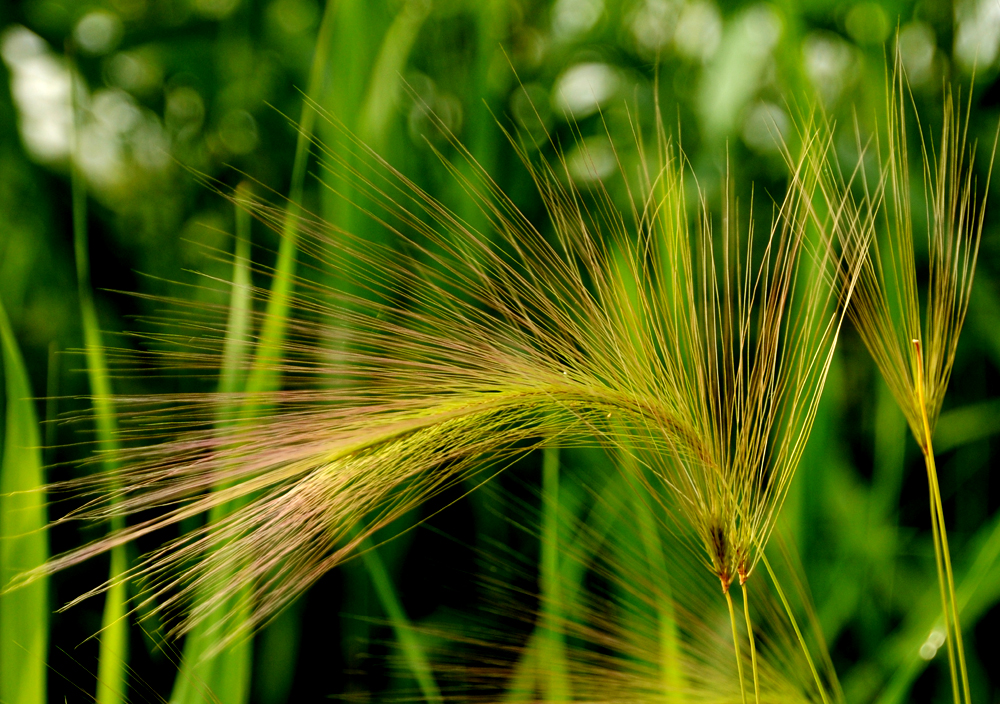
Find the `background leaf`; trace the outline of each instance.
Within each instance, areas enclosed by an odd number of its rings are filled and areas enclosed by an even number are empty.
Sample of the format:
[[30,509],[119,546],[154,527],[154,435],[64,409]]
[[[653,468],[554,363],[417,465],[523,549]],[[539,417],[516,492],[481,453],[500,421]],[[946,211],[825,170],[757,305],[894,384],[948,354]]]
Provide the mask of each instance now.
[[2,302],[0,302],[0,347],[2,354],[6,404],[2,462],[0,466],[0,702],[39,704],[46,702],[46,676],[49,641],[49,586],[46,578],[11,592],[2,592],[15,575],[44,563],[48,558],[47,516],[41,456],[41,439],[34,400],[24,362]]

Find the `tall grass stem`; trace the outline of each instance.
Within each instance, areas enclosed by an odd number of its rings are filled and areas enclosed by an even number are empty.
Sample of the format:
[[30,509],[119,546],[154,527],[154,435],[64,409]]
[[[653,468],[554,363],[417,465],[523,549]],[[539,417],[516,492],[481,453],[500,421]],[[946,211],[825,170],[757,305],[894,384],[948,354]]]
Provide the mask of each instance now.
[[735,613],[732,599],[729,590],[727,588],[725,594],[730,618],[733,637],[737,669],[737,674],[739,682],[742,704],[746,704],[746,694],[745,689],[741,655]]
[[[76,134],[80,117],[78,99],[74,90],[73,111],[74,116],[73,157],[70,164],[72,213],[77,280],[88,375],[96,423],[98,446],[102,454],[105,471],[111,474],[118,472],[117,463],[111,459],[118,451],[116,414],[98,318],[91,288],[87,220],[87,187],[76,158],[77,151]],[[106,594],[102,621],[96,703],[101,704],[120,704],[126,700],[128,649],[127,584],[120,578],[128,568],[126,546],[112,547],[110,558],[109,588]],[[113,513],[111,521],[111,531],[116,532],[126,527],[122,513]]]
[[741,587],[743,598],[746,622],[750,647],[752,669],[753,675],[755,698],[755,704],[760,704],[760,696],[756,649],[750,614],[747,588],[745,582],[741,582]]
[[[934,537],[935,556],[939,578],[946,635],[946,640],[955,704],[963,697],[966,704],[972,704],[955,591],[953,573],[934,454],[931,427],[927,412],[927,401],[924,388],[924,365],[920,340],[913,341],[917,366],[916,383],[916,393],[919,406],[924,440],[921,444],[928,476],[932,530]],[[959,678],[961,682],[961,695],[959,688]],[[958,666],[956,670],[956,649]]]
[[809,649],[783,589],[766,556],[762,553],[761,560],[765,567],[793,628],[798,642],[809,667],[822,700],[824,704],[831,704],[829,698]]

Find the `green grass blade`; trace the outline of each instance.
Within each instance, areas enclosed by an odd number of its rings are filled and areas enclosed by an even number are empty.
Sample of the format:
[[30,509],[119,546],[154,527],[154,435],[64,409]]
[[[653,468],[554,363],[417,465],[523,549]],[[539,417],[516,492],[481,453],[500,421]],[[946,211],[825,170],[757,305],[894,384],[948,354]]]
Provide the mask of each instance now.
[[[503,112],[502,101],[508,89],[507,81],[498,81],[495,75],[498,57],[502,54],[500,47],[508,28],[511,8],[505,0],[484,0],[471,7],[474,14],[476,45],[475,57],[462,94],[468,96],[465,107],[467,114],[463,129],[463,140],[470,153],[484,173],[498,174],[499,155],[503,153],[503,145],[499,144],[500,134],[493,117]],[[491,237],[489,222],[476,203],[463,192],[459,179],[451,183],[452,195],[458,212],[470,226],[484,236]],[[474,182],[476,178],[471,163],[461,158],[456,165],[463,179]]]
[[559,532],[560,514],[559,491],[559,447],[550,445],[543,450],[542,471],[542,522],[540,560],[540,592],[542,628],[538,646],[538,657],[544,668],[541,686],[543,700],[551,702],[569,701],[571,695],[565,648],[563,601],[561,597],[559,563]]
[[653,512],[642,496],[636,492],[634,502],[639,531],[652,582],[659,587],[656,597],[656,604],[659,639],[659,664],[662,690],[665,696],[670,696],[672,701],[683,702],[686,689],[685,679],[681,661],[681,648],[680,637],[670,582],[670,577],[664,557],[665,548]]
[[971,321],[979,335],[980,343],[995,364],[1000,364],[1000,295],[995,284],[987,280],[977,280],[976,285],[972,290],[969,314]]
[[[44,485],[40,450],[41,442],[37,418],[27,373],[4,308],[0,302],[0,343],[6,392],[6,420],[0,469],[0,592],[16,574],[41,566],[48,558],[47,519],[44,496],[38,489]],[[7,594],[0,593],[0,701],[21,704],[43,704],[46,700],[46,667],[48,643],[48,579],[41,579]]]
[[936,425],[934,443],[935,451],[940,454],[965,444],[985,439],[1000,431],[1000,400],[992,399],[986,401],[950,410],[941,414]]
[[305,101],[299,125],[289,196],[288,214],[284,226],[264,319],[246,389],[251,395],[272,391],[279,381],[276,369],[278,350],[285,337],[289,304],[295,274],[298,237],[298,217],[300,213],[310,146],[316,118],[312,104],[318,102],[326,83],[329,52],[337,4],[336,0],[328,0],[317,37]]
[[[564,624],[570,605],[564,597],[564,586],[568,593],[581,583],[585,572],[582,562],[574,559],[559,560],[559,528],[560,520],[559,481],[559,448],[553,446],[543,449],[542,472],[542,500],[540,566],[540,621],[531,635],[514,669],[504,695],[505,702],[522,702],[539,700],[550,702],[569,701],[571,690],[565,648]],[[610,519],[600,525],[610,524]]]
[[394,633],[408,668],[417,683],[424,701],[433,704],[440,704],[443,700],[434,678],[431,666],[417,634],[413,629],[400,601],[384,563],[370,540],[364,540],[359,547],[365,567],[370,577],[380,603],[393,628]]
[[[244,391],[246,380],[246,363],[251,350],[250,344],[252,301],[250,263],[251,259],[250,239],[251,217],[247,210],[236,207],[236,238],[232,290],[219,386],[220,394],[232,394]],[[298,645],[300,610],[293,605],[266,627],[259,642],[261,660],[268,663],[268,667],[256,669],[253,674],[262,704],[286,701],[293,684]],[[225,423],[239,411],[235,398],[233,403],[222,407],[219,421]],[[216,678],[212,690],[222,689],[225,685]],[[243,653],[240,660],[248,662],[249,653]],[[238,196],[250,194],[246,191]]]
[[[251,253],[251,216],[247,210],[238,206],[235,209],[235,241],[233,274],[228,317],[219,384],[219,393],[225,395],[232,395],[243,390],[245,382],[245,365],[249,353],[252,300],[250,263]],[[229,404],[230,408],[222,413],[225,417],[236,410],[236,401]],[[247,195],[246,186],[241,186],[236,194],[238,199]]]
[[387,131],[399,100],[399,90],[400,76],[406,66],[414,42],[431,6],[423,0],[408,0],[403,5],[385,34],[373,67],[370,81],[359,116],[359,136],[373,148],[377,150],[383,149]]
[[539,671],[539,631],[535,630],[530,636],[506,686],[503,701],[508,703],[537,701],[536,693],[537,675]]
[[[392,126],[400,101],[400,84],[419,32],[431,7],[420,0],[406,0],[392,16],[386,8],[355,0],[341,2],[331,60],[336,88],[324,95],[324,107],[369,146],[388,157],[391,150]],[[370,608],[366,588],[370,580],[383,611],[392,623],[401,653],[425,701],[440,701],[441,697],[425,653],[402,608],[381,557],[371,550],[367,540],[360,549],[365,550],[361,565],[345,565],[346,594],[343,609],[352,616],[341,620],[340,636],[347,670],[357,669],[363,653],[358,649],[369,640],[369,621],[364,617]],[[340,164],[332,163],[324,167],[323,205],[325,218],[357,236],[375,242],[381,237],[380,232],[363,212],[364,196],[355,189],[347,172],[342,172]],[[340,151],[345,164],[355,164],[359,158],[335,134],[329,148]],[[340,279],[332,285],[363,297],[367,293],[351,281]],[[331,339],[326,343],[335,349],[344,343],[344,339]],[[357,72],[356,66],[373,66],[370,72]],[[350,680],[346,686],[350,691],[357,684]]]
[[[870,511],[869,522],[871,530],[875,530],[882,521],[896,523],[896,514],[903,482],[905,466],[905,444],[908,431],[905,419],[886,384],[880,380],[877,393],[875,425],[875,461],[872,485],[872,506]],[[895,539],[891,545],[885,546],[884,559],[891,559],[895,554]]]
[[[252,640],[248,638],[235,643],[224,651],[211,657],[206,656],[214,646],[218,637],[214,629],[229,609],[241,611],[248,616],[249,602],[246,593],[240,593],[218,608],[216,620],[207,621],[194,629],[185,642],[181,671],[176,679],[171,701],[177,704],[191,704],[195,702],[216,701],[226,704],[240,704],[248,700],[252,662]],[[252,309],[250,262],[250,233],[251,219],[248,212],[236,204],[236,232],[232,281],[228,317],[219,382],[219,392],[230,396],[230,402],[220,408],[217,423],[220,427],[235,422],[241,401],[237,394],[244,389],[246,364],[250,351],[250,325]],[[214,511],[209,520],[217,520],[225,514]],[[238,192],[237,199],[246,194]]]
[[[574,547],[584,546],[591,553],[598,551],[613,528],[626,501],[619,476],[612,476],[596,494],[600,499],[594,502],[586,516],[580,518],[560,500],[558,507],[563,523],[579,527],[570,542]],[[536,701],[539,675],[548,671],[547,666],[540,661],[546,639],[550,637],[543,622],[533,631],[524,647],[507,684],[504,696],[506,702]],[[580,596],[583,592],[588,563],[580,554],[568,559],[557,560],[559,597],[559,605],[562,618],[567,621],[584,617]]]
[[[289,195],[288,213],[282,235],[263,322],[245,386],[247,407],[239,411],[243,417],[252,419],[262,408],[259,396],[276,388],[280,380],[277,369],[281,346],[286,333],[288,312],[295,274],[298,239],[298,216],[300,212],[310,145],[316,117],[312,102],[317,102],[325,86],[330,42],[337,5],[336,0],[328,0],[317,36],[305,102],[299,127]],[[185,643],[181,669],[175,682],[170,704],[196,704],[210,696],[223,704],[241,704],[248,699],[251,667],[252,641],[247,638],[218,654],[209,654],[215,643],[216,621],[208,619],[191,633]],[[244,289],[235,288],[227,330],[224,367],[220,384],[227,388],[236,389],[238,365],[234,362],[235,356],[242,353],[244,342],[239,342],[238,334],[248,334],[249,299],[236,294]],[[241,592],[218,608],[218,618],[226,618],[228,611],[230,628],[238,630],[245,621],[238,613],[249,614],[250,605],[246,593]],[[220,505],[209,515],[209,521],[216,521],[237,507]],[[243,215],[238,215],[238,223],[250,223]],[[237,250],[237,268],[241,264]]]
[[[77,279],[88,374],[96,425],[98,448],[105,457],[103,464],[104,472],[113,473],[119,468],[111,458],[118,448],[115,410],[98,319],[91,290],[87,225],[87,194],[83,176],[74,163],[71,170],[73,224]],[[114,585],[106,593],[102,623],[96,700],[98,704],[122,704],[127,696],[128,629],[127,606],[127,585],[117,579],[128,567],[126,546],[117,546],[111,550],[109,579]],[[122,529],[125,525],[123,515],[114,515],[110,526],[113,531]]]
[[291,604],[261,631],[257,639],[260,662],[267,662],[267,667],[254,668],[254,684],[255,700],[261,704],[285,704],[290,701],[289,696],[294,684],[299,652],[302,613],[305,600],[299,600]]

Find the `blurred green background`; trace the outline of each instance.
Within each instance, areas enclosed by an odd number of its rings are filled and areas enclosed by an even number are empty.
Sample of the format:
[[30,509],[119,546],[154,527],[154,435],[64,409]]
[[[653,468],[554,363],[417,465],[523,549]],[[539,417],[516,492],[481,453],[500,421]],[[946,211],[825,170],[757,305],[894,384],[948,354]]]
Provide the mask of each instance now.
[[[701,183],[715,199],[727,159],[740,196],[783,193],[787,174],[771,130],[792,134],[794,111],[818,99],[844,128],[836,149],[851,152],[853,120],[865,131],[884,113],[885,66],[896,35],[918,108],[931,130],[939,119],[943,81],[975,86],[969,123],[982,184],[1000,108],[1000,4],[996,0],[867,2],[815,0],[763,3],[704,0],[557,0],[551,3],[487,0],[301,0],[4,0],[0,5],[0,293],[27,367],[39,417],[51,420],[88,411],[88,382],[83,337],[74,254],[69,160],[74,99],[66,48],[74,55],[80,118],[75,161],[86,187],[91,281],[105,344],[132,348],[140,344],[125,331],[142,330],[159,305],[129,293],[226,301],[219,289],[182,287],[208,276],[231,280],[231,265],[212,250],[233,250],[234,209],[192,175],[200,172],[234,187],[248,176],[281,195],[291,192],[297,134],[288,121],[300,119],[305,92],[429,192],[471,219],[476,216],[430,147],[454,158],[427,116],[432,109],[534,221],[543,222],[543,208],[496,123],[515,124],[545,152],[538,117],[565,148],[570,175],[584,191],[598,179],[619,190],[611,144],[634,144],[633,121],[650,130],[655,93],[670,132],[678,135]],[[939,611],[923,464],[902,418],[855,333],[846,330],[807,452],[782,517],[798,547],[822,626],[849,701],[946,701],[950,696],[946,661],[931,630]],[[935,441],[976,701],[1000,702],[1000,482],[993,476],[1000,445],[1000,238],[993,192],[970,311]],[[273,703],[390,696],[397,685],[384,663],[395,637],[364,566],[353,563],[325,577],[285,615],[255,637],[249,702]],[[499,518],[490,494],[482,492],[461,500],[419,529],[379,550],[405,613],[416,623],[461,625],[461,609],[476,609],[481,546],[507,544],[530,565],[539,547]],[[51,617],[46,698],[51,702],[89,701],[95,685],[101,598]],[[170,698],[178,654],[165,654],[133,622],[128,659],[132,702]],[[82,475],[95,432],[87,422],[47,423],[42,429],[47,478],[54,481]],[[309,176],[302,192],[303,207],[361,235],[380,237],[376,228]],[[53,609],[107,577],[107,558],[55,576],[48,598]],[[198,388],[199,380],[143,378],[111,379],[118,394]],[[507,491],[531,497],[540,459],[532,456],[501,482]],[[105,528],[71,526],[51,532],[53,554],[101,534]],[[254,224],[253,261],[272,266],[280,238]],[[321,79],[310,89],[311,66],[325,12],[329,26]],[[584,484],[596,459],[567,452],[563,464]],[[316,134],[335,136],[333,126],[319,119]],[[426,508],[427,516],[457,497],[451,495]],[[919,189],[919,162],[913,158],[914,185]]]

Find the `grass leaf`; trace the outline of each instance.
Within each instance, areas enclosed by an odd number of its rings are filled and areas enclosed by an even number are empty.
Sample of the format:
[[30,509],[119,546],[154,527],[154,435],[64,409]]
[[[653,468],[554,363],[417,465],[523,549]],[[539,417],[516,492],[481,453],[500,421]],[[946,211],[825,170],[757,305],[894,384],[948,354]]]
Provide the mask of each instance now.
[[376,548],[369,539],[365,539],[358,545],[362,560],[369,575],[380,603],[392,627],[407,666],[417,683],[424,701],[430,704],[440,704],[443,700],[434,678],[431,666],[421,642],[419,634],[414,630],[405,612],[385,565]]
[[[274,389],[280,381],[276,369],[287,327],[287,320],[295,273],[299,231],[298,226],[311,141],[316,114],[311,105],[325,88],[327,63],[337,6],[336,0],[327,0],[315,45],[307,92],[299,127],[286,215],[265,314],[245,387],[248,408],[241,409],[243,416],[251,418],[263,409],[259,407],[259,395]],[[240,590],[220,606],[210,609],[219,617],[206,621],[185,643],[184,655],[172,698],[172,704],[187,704],[199,701],[209,691],[224,704],[240,704],[249,698],[249,681],[251,669],[252,643],[246,636],[220,653],[216,651],[220,637],[219,620],[231,616],[230,625],[238,632],[246,620],[238,617],[248,609],[245,592]],[[227,332],[227,365],[223,367],[221,385],[228,390],[236,391],[237,357],[241,355],[248,330],[246,326],[250,302],[245,288],[234,289]],[[241,501],[221,503],[212,509],[208,519],[211,524],[221,520],[239,506]],[[249,258],[244,256],[242,265],[237,251],[237,270],[242,266],[249,267]],[[249,221],[238,215],[241,228],[249,225]],[[249,284],[249,273],[239,275]]]
[[990,400],[946,411],[939,418],[935,432],[935,448],[937,452],[944,452],[965,444],[990,437],[1000,431],[1000,399],[990,399]]
[[542,628],[538,639],[537,652],[544,672],[540,686],[543,700],[552,702],[569,701],[571,697],[565,650],[565,631],[560,566],[560,543],[559,528],[561,522],[559,492],[560,474],[558,446],[548,445],[543,449],[542,470],[542,524],[539,578]]
[[29,378],[4,308],[0,302],[0,344],[6,393],[6,420],[0,469],[0,702],[15,704],[44,704],[46,700],[46,668],[49,632],[49,584],[46,578],[7,593],[3,593],[13,576],[41,565],[48,559],[47,516],[44,494],[40,490],[44,485],[41,456],[41,439]]
[[[86,355],[87,369],[96,424],[98,447],[104,458],[104,471],[112,476],[119,469],[113,457],[118,451],[116,412],[100,328],[90,282],[89,249],[87,227],[87,192],[84,178],[74,158],[71,168],[72,212],[78,292]],[[127,584],[121,579],[128,567],[126,547],[120,544],[111,550],[109,580],[111,585],[106,594],[101,628],[96,697],[97,704],[121,704],[127,697],[127,677],[128,645]],[[119,531],[125,527],[124,517],[115,511],[111,517],[111,531]],[[79,120],[78,109],[74,108],[75,119]]]
[[[175,681],[171,703],[182,704],[216,700],[223,704],[239,704],[248,700],[250,688],[252,641],[245,639],[235,643],[221,653],[213,653],[218,636],[217,629],[227,609],[238,610],[242,608],[240,601],[246,599],[245,593],[239,593],[217,610],[219,617],[207,620],[191,633],[185,643],[180,671]],[[232,285],[219,381],[219,393],[224,399],[217,412],[217,424],[223,428],[231,426],[239,412],[250,350],[250,324],[252,312],[250,261],[251,247],[250,219],[245,209],[236,206],[236,231]],[[209,517],[218,521],[221,514]]]

